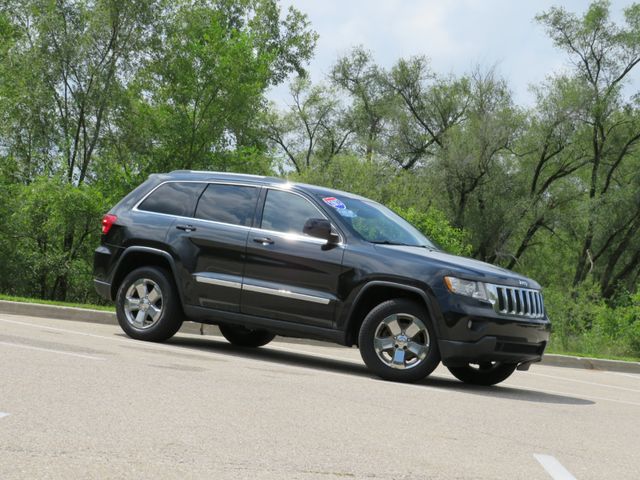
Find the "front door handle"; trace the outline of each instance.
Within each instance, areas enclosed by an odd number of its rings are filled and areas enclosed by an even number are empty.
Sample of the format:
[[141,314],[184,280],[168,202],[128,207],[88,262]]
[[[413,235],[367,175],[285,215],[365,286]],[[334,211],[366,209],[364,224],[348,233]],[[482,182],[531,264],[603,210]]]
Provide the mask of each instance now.
[[176,225],[176,228],[180,230],[184,230],[185,232],[189,232],[197,230],[196,229],[196,227],[192,225]]
[[259,243],[263,245],[269,245],[274,244],[274,240],[268,237],[261,237],[257,238],[254,238],[253,241],[257,243]]

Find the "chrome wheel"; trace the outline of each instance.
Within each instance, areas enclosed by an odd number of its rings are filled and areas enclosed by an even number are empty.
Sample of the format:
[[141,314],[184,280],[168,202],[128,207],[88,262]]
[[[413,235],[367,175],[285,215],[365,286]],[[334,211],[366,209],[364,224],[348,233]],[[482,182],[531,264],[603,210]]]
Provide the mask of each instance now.
[[411,369],[422,363],[429,351],[430,339],[427,328],[423,322],[415,316],[407,313],[399,313],[390,315],[383,319],[376,329],[374,337],[374,349],[379,359],[386,365],[392,368],[402,370]]
[[148,329],[157,323],[162,313],[163,305],[163,298],[161,290],[157,283],[150,279],[146,278],[142,278],[136,280],[130,285],[125,294],[124,307],[125,316],[129,324],[136,329]]

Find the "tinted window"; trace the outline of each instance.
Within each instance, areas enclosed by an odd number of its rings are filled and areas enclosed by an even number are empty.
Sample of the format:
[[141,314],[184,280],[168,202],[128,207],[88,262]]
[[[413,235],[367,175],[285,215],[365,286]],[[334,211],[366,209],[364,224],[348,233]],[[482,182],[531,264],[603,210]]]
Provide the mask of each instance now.
[[277,190],[269,190],[267,195],[263,212],[262,223],[262,228],[282,232],[301,234],[306,221],[311,218],[324,218],[317,208],[304,198],[294,194]]
[[138,208],[141,210],[167,214],[191,217],[193,214],[197,200],[205,187],[204,183],[173,182],[164,184],[159,187],[148,197],[144,200]]
[[258,196],[259,188],[242,186],[228,185],[210,184],[202,195],[198,203],[195,216],[202,219],[227,223],[236,225],[251,226],[252,221],[254,214]]

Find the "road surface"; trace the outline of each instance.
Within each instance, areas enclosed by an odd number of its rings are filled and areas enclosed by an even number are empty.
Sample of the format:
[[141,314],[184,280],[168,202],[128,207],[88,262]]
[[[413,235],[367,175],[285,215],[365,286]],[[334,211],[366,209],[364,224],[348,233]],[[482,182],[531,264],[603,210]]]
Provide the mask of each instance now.
[[234,347],[218,337],[180,333],[166,344],[145,343],[127,338],[116,326],[0,314],[0,479],[107,479],[111,478],[296,479],[636,479],[640,478],[640,375],[534,365],[529,372],[517,372],[499,387],[469,387],[455,380],[442,366],[420,384],[406,385],[381,381],[369,374],[355,349],[277,341],[256,351]]

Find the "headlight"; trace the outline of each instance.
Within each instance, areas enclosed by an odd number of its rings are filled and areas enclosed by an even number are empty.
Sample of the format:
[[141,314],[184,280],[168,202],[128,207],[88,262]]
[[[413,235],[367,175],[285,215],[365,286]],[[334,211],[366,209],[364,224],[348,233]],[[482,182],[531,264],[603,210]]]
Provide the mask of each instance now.
[[480,300],[489,301],[486,288],[484,282],[479,282],[461,279],[455,277],[445,276],[444,278],[444,282],[450,292],[474,298]]

